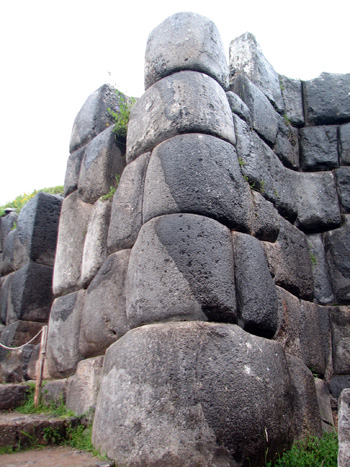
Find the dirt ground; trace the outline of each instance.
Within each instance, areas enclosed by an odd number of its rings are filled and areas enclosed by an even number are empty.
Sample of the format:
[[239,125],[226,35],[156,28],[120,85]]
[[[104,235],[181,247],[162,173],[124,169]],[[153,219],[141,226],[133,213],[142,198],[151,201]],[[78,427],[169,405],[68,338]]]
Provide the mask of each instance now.
[[56,447],[48,447],[41,450],[32,450],[11,454],[0,455],[0,467],[73,467],[77,466],[92,467],[105,467],[114,465],[99,459],[86,452],[78,451],[68,447],[60,446]]

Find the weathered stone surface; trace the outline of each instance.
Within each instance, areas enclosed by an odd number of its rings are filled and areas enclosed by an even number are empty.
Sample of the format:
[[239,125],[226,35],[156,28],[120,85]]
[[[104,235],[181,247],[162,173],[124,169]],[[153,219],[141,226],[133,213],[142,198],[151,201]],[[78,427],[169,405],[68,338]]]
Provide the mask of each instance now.
[[55,295],[75,290],[79,287],[79,283],[81,272],[81,267],[84,244],[89,219],[93,209],[93,206],[82,201],[77,191],[76,191],[64,199],[62,207],[59,229],[53,283],[53,290]]
[[350,86],[350,74],[338,74],[322,73],[319,77],[309,81],[304,81],[304,98],[307,122],[319,125],[326,124],[336,124],[350,119],[350,96],[349,92]]
[[350,165],[350,123],[346,124],[339,127],[339,141],[340,159],[341,165]]
[[52,287],[52,267],[30,262],[11,276],[10,290],[8,299],[9,299],[7,310],[7,325],[17,319],[27,321],[47,322],[53,300]]
[[231,85],[231,89],[243,100],[250,110],[252,119],[252,127],[267,141],[273,145],[276,141],[278,129],[278,115],[264,94],[244,75],[238,75]]
[[116,173],[120,176],[126,164],[124,154],[116,142],[112,126],[105,130],[97,136],[85,147],[84,156],[81,165],[78,183],[78,189],[83,201],[92,204],[96,202],[100,197],[109,193],[111,187],[117,187]]
[[243,179],[235,149],[233,145],[213,136],[200,134],[187,134],[173,137],[157,146],[153,151],[146,174],[143,205],[143,221],[145,222],[157,216],[176,213],[189,213],[198,214],[212,218],[218,221],[232,229],[246,232],[250,230],[251,207],[250,190],[248,183]]
[[350,167],[343,166],[335,170],[336,180],[337,187],[339,195],[341,205],[344,213],[350,213]]
[[272,203],[266,200],[261,194],[257,192],[252,190],[253,212],[251,223],[251,231],[254,236],[262,240],[273,242],[277,239],[279,231],[280,225],[280,217],[277,211],[274,207]]
[[251,125],[252,121],[251,120],[251,113],[248,106],[244,103],[238,95],[231,91],[230,91],[226,93],[226,95],[232,112],[242,119],[249,125]]
[[279,75],[279,81],[284,103],[285,109],[285,114],[290,122],[295,126],[299,127],[304,125],[304,117],[302,95],[302,85],[300,80],[292,79],[282,75]]
[[293,399],[294,415],[293,419],[294,425],[294,435],[296,439],[301,439],[308,435],[321,436],[322,434],[322,428],[320,418],[316,389],[313,376],[309,369],[304,364],[301,360],[290,355],[287,355],[287,360],[292,383],[293,385]]
[[132,108],[128,125],[127,148],[127,163],[131,162],[138,156],[152,149],[161,142],[177,134],[197,132],[211,134],[235,144],[235,137],[231,111],[223,88],[214,80],[205,74],[191,71],[182,71],[166,77],[151,86],[136,103]]
[[1,251],[3,251],[5,241],[7,236],[11,231],[12,229],[16,228],[16,226],[18,218],[18,214],[16,212],[12,212],[1,218],[0,229],[1,227],[1,237],[0,235],[1,243]]
[[331,286],[329,273],[324,248],[322,237],[322,234],[307,234],[307,240],[310,251],[314,281],[314,299],[320,304],[324,305],[333,302],[334,298]]
[[350,463],[350,389],[345,389],[342,393],[339,401],[338,422],[338,439],[339,443],[338,458],[338,467],[347,467]]
[[11,410],[16,408],[22,404],[26,400],[29,389],[29,386],[24,384],[2,384],[0,387],[0,410]]
[[145,89],[149,88],[152,84],[168,75],[181,70],[191,70],[205,73],[218,81],[225,89],[228,85],[228,69],[223,44],[219,33],[214,23],[205,17],[189,12],[180,12],[169,17],[153,30],[148,37],[145,56]]
[[50,313],[48,337],[47,350],[47,362],[50,375],[55,378],[63,378],[74,374],[78,363],[82,358],[79,349],[79,339],[81,318],[85,295],[86,290],[82,290],[55,299]]
[[66,400],[67,386],[67,379],[60,379],[58,380],[47,381],[41,390],[41,394],[44,404],[48,406],[53,405],[59,406],[61,404],[65,404]]
[[257,136],[255,132],[250,131],[246,123],[234,115],[237,141],[236,147],[243,175],[249,180],[250,184],[255,190],[259,190],[262,195],[267,199],[272,202],[282,215],[292,220],[296,218],[296,210],[294,198],[295,185],[297,174],[293,171],[285,168],[278,158],[267,144],[266,144]]
[[6,275],[23,267],[29,260],[28,256],[28,252],[26,246],[21,243],[18,237],[18,232],[16,228],[8,234],[4,243],[4,250],[2,254],[1,263],[1,274]]
[[[11,324],[4,327],[1,336],[1,341],[4,345],[14,347],[21,346],[29,341],[38,334],[42,327],[43,323],[24,321],[18,320]],[[40,335],[30,344],[34,345],[40,343],[41,338]]]
[[190,214],[173,214],[153,219],[144,225],[131,252],[126,286],[127,316],[131,328],[153,322],[169,320],[208,320],[237,322],[232,243],[229,229],[216,221],[206,217]]
[[332,335],[333,363],[334,373],[339,375],[341,374],[350,375],[350,307],[332,307],[330,316]]
[[88,284],[96,274],[107,255],[107,238],[111,209],[111,202],[107,200],[103,201],[98,200],[94,205],[88,224],[83,251],[81,271],[81,283],[84,285]]
[[102,369],[104,357],[100,356],[79,362],[75,375],[68,379],[67,388],[67,397],[66,404],[68,408],[78,415],[81,415],[90,411],[94,412],[102,373]]
[[116,340],[129,330],[126,314],[125,283],[130,253],[130,250],[123,250],[110,255],[104,262],[99,271],[88,287],[85,298],[84,307],[81,320],[81,327],[79,343],[79,349],[81,353],[85,358],[104,354],[105,350]]
[[1,348],[0,379],[1,383],[20,383],[24,381],[29,379],[27,373],[28,366],[31,356],[33,349],[33,345],[29,344],[22,348],[9,351]]
[[70,145],[70,153],[73,153],[86,144],[113,123],[113,119],[107,109],[110,108],[114,108],[119,102],[114,89],[109,84],[105,84],[90,95],[82,107],[74,121]]
[[295,179],[295,200],[298,214],[296,224],[301,230],[308,232],[318,232],[334,228],[339,226],[341,222],[341,218],[339,201],[335,184],[334,176],[332,172],[324,172],[322,173],[298,173]]
[[250,335],[236,326],[216,323],[183,322],[149,325],[130,331],[107,350],[93,428],[93,443],[119,464],[126,466],[174,465],[187,467],[200,464],[204,467],[218,465],[226,467],[240,465],[249,458],[252,466],[262,465],[268,445],[268,455],[273,455],[291,444],[292,438],[292,407],[290,379],[284,354],[278,343]]
[[270,274],[263,247],[257,239],[249,235],[235,232],[233,235],[233,241],[235,272],[235,280],[237,297],[238,319],[238,323],[248,332],[257,335],[269,338],[273,337],[277,329],[278,319],[278,303],[276,289],[272,278]]
[[320,170],[330,170],[339,166],[338,146],[337,137],[337,126],[318,126],[316,127],[307,127],[300,129],[300,146],[301,166],[303,170],[315,171]]
[[285,166],[290,168],[295,169],[299,168],[299,149],[298,130],[292,126],[290,124],[287,119],[278,116],[278,131],[274,151]]
[[[40,343],[33,346],[33,350],[30,357],[27,368],[26,369],[26,379],[29,380],[36,380],[39,368],[40,344]],[[48,368],[47,361],[46,359],[44,360],[43,371],[42,376],[43,380],[47,380],[51,379],[51,375],[49,373]],[[39,341],[42,338],[40,337]]]
[[331,280],[333,292],[335,296],[337,303],[344,304],[350,303],[350,232],[350,216],[346,214],[344,223],[340,228],[330,231],[325,234],[325,248]]
[[264,242],[264,246],[271,272],[275,279],[275,283],[301,298],[308,300],[313,299],[313,277],[311,260],[306,237],[302,232],[288,222],[281,218],[280,225],[280,229],[276,244]]
[[246,75],[267,97],[278,111],[282,112],[284,109],[284,104],[278,75],[271,65],[264,56],[262,51],[254,36],[251,33],[247,32],[230,42],[229,58],[230,76],[234,77],[240,74]]
[[348,375],[336,375],[331,378],[329,382],[329,387],[331,395],[337,399],[339,398],[341,393],[343,389],[350,388],[350,374]]
[[108,233],[107,242],[108,252],[112,253],[118,250],[131,248],[134,244],[143,222],[142,215],[142,211],[144,187],[144,181],[149,160],[151,153],[145,153],[126,166],[119,183],[115,196],[113,197],[111,217]]
[[327,383],[319,378],[314,379],[316,389],[318,405],[319,406],[321,423],[323,431],[326,432],[335,432],[335,430],[332,412],[331,406],[330,395]]
[[9,298],[11,287],[12,273],[1,280],[0,297],[0,319],[2,324],[6,324],[7,316],[8,312],[10,313],[12,312],[8,308],[10,303]]
[[74,152],[68,157],[66,170],[64,184],[64,196],[66,197],[78,188],[78,183],[81,165],[84,155],[85,149],[84,147]]

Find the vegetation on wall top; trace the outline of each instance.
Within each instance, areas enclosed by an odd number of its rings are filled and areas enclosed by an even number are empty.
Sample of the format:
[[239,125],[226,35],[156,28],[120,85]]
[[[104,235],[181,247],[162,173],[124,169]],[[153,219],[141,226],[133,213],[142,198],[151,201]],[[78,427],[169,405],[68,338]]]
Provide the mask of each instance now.
[[63,195],[64,190],[64,186],[56,186],[54,187],[45,188],[38,190],[34,190],[31,194],[24,193],[18,196],[11,202],[9,202],[2,206],[0,206],[0,217],[4,215],[6,208],[10,208],[15,209],[18,214],[26,203],[32,199],[37,193],[42,192],[55,195]]

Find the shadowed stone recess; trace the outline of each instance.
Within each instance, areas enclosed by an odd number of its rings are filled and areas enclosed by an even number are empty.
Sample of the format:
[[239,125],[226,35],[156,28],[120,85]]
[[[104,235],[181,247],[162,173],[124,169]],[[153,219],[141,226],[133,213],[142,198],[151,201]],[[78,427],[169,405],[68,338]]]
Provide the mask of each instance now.
[[251,234],[261,240],[273,242],[277,239],[280,226],[280,217],[277,210],[274,207],[272,203],[268,201],[259,193],[253,190],[251,191],[253,203],[253,214],[251,220]]
[[145,466],[166,465],[190,467],[199,464],[204,467],[219,465],[225,467],[243,465],[243,460],[249,458],[253,466],[261,465],[268,445],[268,454],[280,452],[291,444],[293,418],[290,380],[284,352],[278,343],[250,335],[235,325],[214,323],[184,322],[178,323],[165,323],[146,326],[130,331],[107,350],[93,427],[93,443],[123,466]]
[[350,165],[350,123],[346,124],[339,127],[339,132],[340,160],[342,165]]
[[332,307],[330,315],[332,334],[333,360],[334,373],[339,375],[343,374],[348,375],[350,374],[350,307]]
[[152,219],[143,226],[130,255],[126,290],[127,304],[127,316],[131,328],[153,322],[168,320],[205,320],[237,322],[234,280],[233,255],[230,231],[218,222],[209,218],[191,214],[173,214]]
[[161,142],[177,134],[197,132],[211,134],[235,144],[235,137],[231,111],[223,88],[213,79],[202,73],[190,71],[182,71],[166,77],[152,85],[135,104],[131,110],[127,138],[127,163],[131,162],[139,155],[152,149]]
[[339,193],[340,202],[344,213],[350,213],[350,166],[344,166],[335,170],[337,188]]
[[187,134],[174,137],[160,144],[153,150],[146,174],[143,207],[143,218],[145,222],[154,217],[166,214],[181,213],[192,213],[210,217],[222,223],[232,229],[248,232],[250,228],[250,221],[252,209],[249,184],[243,179],[234,147],[228,143],[212,136],[200,134]]
[[300,165],[299,162],[299,147],[298,130],[292,126],[290,124],[287,119],[280,117],[278,119],[278,131],[274,151],[284,165],[289,168],[294,169],[298,169]]
[[182,12],[170,16],[153,30],[148,37],[145,56],[145,90],[157,81],[172,73],[183,70],[191,70],[205,73],[218,81],[225,89],[228,85],[228,69],[223,44],[219,33],[214,23],[210,20],[197,14],[188,12]]
[[282,75],[278,75],[284,103],[285,107],[285,114],[290,122],[295,126],[299,127],[304,125],[304,114],[303,110],[302,89],[302,84],[300,80],[292,79]]

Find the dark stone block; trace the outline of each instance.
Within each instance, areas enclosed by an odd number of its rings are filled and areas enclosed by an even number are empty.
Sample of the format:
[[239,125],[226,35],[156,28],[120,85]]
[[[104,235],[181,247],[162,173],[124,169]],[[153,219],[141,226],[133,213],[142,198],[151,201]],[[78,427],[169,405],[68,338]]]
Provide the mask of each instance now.
[[350,123],[346,124],[339,127],[339,133],[340,159],[341,165],[350,165]]
[[252,122],[251,113],[248,106],[244,103],[238,95],[231,91],[230,91],[226,93],[226,94],[232,113],[236,114],[236,115],[242,119],[250,126]]
[[322,170],[331,170],[334,168],[339,167],[338,144],[337,139],[337,126],[319,126],[317,127],[307,127],[300,129],[300,140],[301,162],[301,166],[303,170],[315,171]]
[[331,321],[332,337],[333,359],[333,363],[334,373],[338,375],[350,375],[350,307],[332,307],[330,315]]
[[350,166],[344,166],[339,168],[335,172],[337,188],[339,193],[340,202],[344,213],[350,213]]
[[25,245],[22,244],[18,237],[18,230],[14,229],[7,235],[1,260],[1,273],[3,276],[8,274],[19,269],[27,263],[29,262],[28,251]]
[[0,386],[0,410],[11,410],[16,408],[23,404],[27,398],[29,390],[29,386],[24,384],[4,384]]
[[300,167],[299,160],[299,147],[298,130],[289,124],[291,123],[279,116],[278,121],[278,131],[274,151],[281,161],[285,166],[292,169],[296,169]]
[[85,148],[82,148],[70,154],[67,163],[64,185],[64,196],[66,197],[78,188],[78,183],[81,165],[84,156]]
[[18,218],[18,214],[16,212],[12,212],[1,218],[0,229],[1,227],[1,237],[0,235],[1,243],[1,251],[3,251],[7,235],[11,232],[12,229],[16,228],[16,226]]
[[329,387],[331,395],[337,399],[339,398],[341,393],[343,389],[350,388],[350,374],[348,375],[336,375],[331,378],[329,382]]
[[304,117],[302,95],[302,84],[300,80],[292,79],[285,77],[287,76],[279,75],[279,81],[285,106],[285,114],[288,120],[295,126],[299,127],[304,125]]

